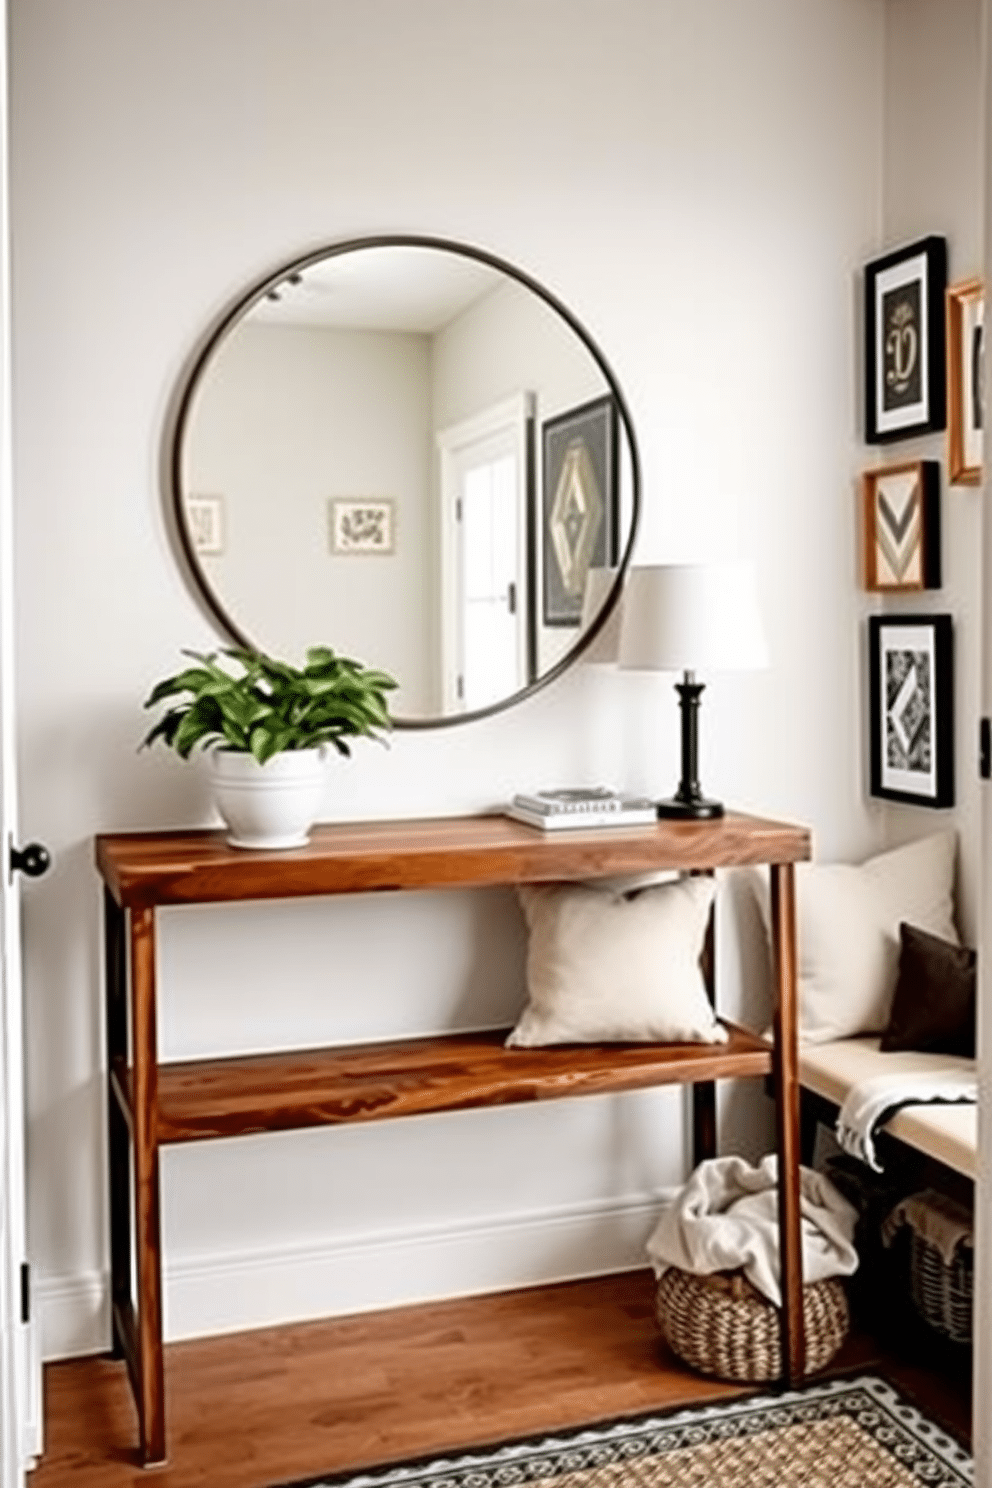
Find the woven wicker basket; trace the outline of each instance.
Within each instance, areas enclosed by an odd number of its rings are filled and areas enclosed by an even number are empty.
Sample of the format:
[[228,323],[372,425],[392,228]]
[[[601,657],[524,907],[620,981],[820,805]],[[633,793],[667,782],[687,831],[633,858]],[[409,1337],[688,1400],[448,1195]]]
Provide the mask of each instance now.
[[972,1338],[973,1284],[973,1250],[970,1245],[960,1244],[955,1247],[951,1264],[947,1264],[938,1248],[913,1230],[910,1245],[910,1288],[913,1301],[920,1314],[929,1325],[955,1343],[970,1343]]
[[[669,1267],[662,1275],[657,1287],[656,1314],[665,1340],[678,1356],[700,1372],[735,1381],[768,1381],[781,1376],[780,1310],[759,1293],[740,1272],[697,1275]],[[847,1336],[850,1318],[845,1288],[837,1278],[806,1284],[803,1293],[807,1373],[825,1367]]]

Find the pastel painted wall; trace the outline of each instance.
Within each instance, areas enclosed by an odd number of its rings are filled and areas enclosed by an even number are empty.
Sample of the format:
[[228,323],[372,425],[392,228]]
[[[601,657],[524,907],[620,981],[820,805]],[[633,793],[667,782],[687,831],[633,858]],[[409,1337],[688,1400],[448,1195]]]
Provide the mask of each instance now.
[[[25,894],[31,1240],[49,1355],[103,1347],[107,1324],[99,887],[91,864],[94,832],[208,822],[201,775],[164,754],[138,753],[144,696],[183,648],[216,640],[176,566],[162,500],[163,432],[182,368],[205,327],[241,288],[298,251],[370,231],[424,231],[482,245],[526,269],[568,304],[602,345],[631,406],[646,477],[638,562],[735,551],[755,559],[773,659],[767,673],[710,680],[703,713],[703,784],[737,805],[808,822],[824,857],[870,852],[884,827],[864,798],[860,619],[850,481],[860,465],[857,272],[881,241],[884,8],[874,0],[696,0],[506,0],[485,8],[447,0],[282,0],[278,11],[258,0],[11,0],[13,258],[19,718],[23,830],[51,845],[56,868]],[[168,1155],[163,1176],[169,1336],[638,1264],[659,1188],[683,1177],[687,1155],[679,1091],[201,1146]],[[428,895],[164,916],[162,1053],[283,1046],[514,1017],[522,999],[523,929],[512,894]],[[522,784],[599,782],[667,794],[677,779],[677,720],[670,679],[577,670],[511,712],[462,729],[397,735],[388,750],[361,750],[328,791],[325,816],[414,815],[485,810]],[[753,915],[728,883],[720,913],[721,1002],[727,1011],[767,1018],[767,980]],[[724,1124],[752,1154],[770,1145],[768,1102],[754,1090],[724,1100]]]

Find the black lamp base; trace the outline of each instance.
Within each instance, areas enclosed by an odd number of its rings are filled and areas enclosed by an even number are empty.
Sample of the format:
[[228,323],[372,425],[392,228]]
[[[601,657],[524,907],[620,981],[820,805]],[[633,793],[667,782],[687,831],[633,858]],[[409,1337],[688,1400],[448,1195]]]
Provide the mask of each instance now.
[[695,800],[681,800],[675,797],[657,802],[657,816],[661,819],[690,820],[717,819],[726,814],[723,803],[703,798]]
[[696,681],[692,671],[686,671],[682,682],[675,685],[680,702],[681,736],[681,779],[674,796],[657,803],[657,814],[660,819],[691,820],[715,819],[724,816],[724,804],[704,797],[698,779],[698,715],[700,699],[705,686]]

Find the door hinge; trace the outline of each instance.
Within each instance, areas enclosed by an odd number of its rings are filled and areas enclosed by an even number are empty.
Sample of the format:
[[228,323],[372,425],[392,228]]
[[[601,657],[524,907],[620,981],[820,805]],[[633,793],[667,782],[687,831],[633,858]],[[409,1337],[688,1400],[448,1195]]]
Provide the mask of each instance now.
[[988,717],[982,717],[980,721],[979,762],[979,773],[981,778],[987,780],[992,778],[992,726]]
[[508,612],[512,615],[516,615],[517,605],[517,587],[515,582],[511,581],[508,585],[507,598],[507,602]]
[[462,501],[461,497],[457,497],[455,503],[455,519],[457,522],[461,522],[463,518],[462,507]]
[[20,1266],[21,1320],[22,1324],[28,1324],[31,1319],[31,1300],[30,1265],[25,1262]]
[[456,680],[456,694],[459,700],[464,700],[464,678],[460,673]]

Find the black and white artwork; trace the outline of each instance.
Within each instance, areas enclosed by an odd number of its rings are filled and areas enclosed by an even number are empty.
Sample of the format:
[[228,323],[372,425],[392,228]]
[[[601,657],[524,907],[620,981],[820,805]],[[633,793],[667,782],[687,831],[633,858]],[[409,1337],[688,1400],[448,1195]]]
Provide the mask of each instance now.
[[946,286],[946,239],[931,236],[870,263],[865,270],[866,395],[866,441],[877,443],[944,428],[946,419],[944,301]]
[[954,805],[953,755],[953,627],[949,615],[873,617],[869,619],[869,665],[871,716],[871,753],[870,786],[873,796],[937,807]]

